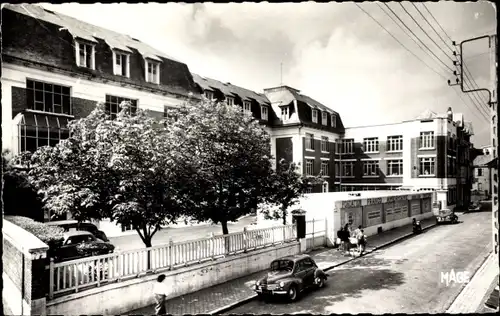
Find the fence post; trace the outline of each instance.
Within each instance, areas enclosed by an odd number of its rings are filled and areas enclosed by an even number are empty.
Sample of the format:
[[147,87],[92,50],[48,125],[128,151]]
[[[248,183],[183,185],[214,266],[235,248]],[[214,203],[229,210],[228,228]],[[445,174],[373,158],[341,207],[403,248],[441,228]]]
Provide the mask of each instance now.
[[286,226],[282,226],[283,235],[283,239],[282,243],[284,243],[286,239]]
[[244,252],[247,252],[247,246],[248,248],[247,241],[247,229],[245,226],[243,229],[243,248]]
[[52,299],[54,295],[54,274],[55,276],[54,269],[55,269],[54,264],[54,259],[52,258],[50,258],[49,271],[49,298]]
[[173,241],[171,236],[169,239],[168,252],[169,271],[170,270],[172,270],[173,264]]
[[116,270],[115,270],[117,273],[117,281],[120,281],[121,279],[121,277],[124,273],[124,267],[122,270],[122,258],[123,254],[118,254],[116,262]]
[[210,240],[211,256],[211,260],[214,260],[215,254],[215,236],[213,232],[211,232],[210,235]]

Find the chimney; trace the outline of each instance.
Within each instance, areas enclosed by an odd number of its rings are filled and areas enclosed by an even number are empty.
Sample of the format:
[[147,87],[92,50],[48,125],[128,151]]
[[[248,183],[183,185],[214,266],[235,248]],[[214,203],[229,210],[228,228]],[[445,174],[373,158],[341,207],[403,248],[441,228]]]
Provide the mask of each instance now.
[[453,119],[453,114],[452,109],[453,108],[449,107],[447,113],[448,120],[452,121]]

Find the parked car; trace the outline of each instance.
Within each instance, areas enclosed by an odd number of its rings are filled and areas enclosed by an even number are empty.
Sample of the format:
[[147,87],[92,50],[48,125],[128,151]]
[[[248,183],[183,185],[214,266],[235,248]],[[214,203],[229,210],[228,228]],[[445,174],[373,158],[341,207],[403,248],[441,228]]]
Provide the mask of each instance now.
[[468,211],[471,212],[476,212],[481,210],[481,203],[479,202],[471,202],[468,208]]
[[59,221],[48,222],[45,224],[52,226],[57,226],[63,228],[66,233],[71,230],[86,231],[92,233],[96,237],[102,240],[102,241],[109,242],[109,240],[105,233],[97,228],[97,226],[89,222],[79,222],[76,220],[63,220]]
[[54,252],[55,261],[64,261],[82,258],[85,257],[101,255],[111,253],[113,253],[115,247],[111,243],[103,241],[95,237],[92,233],[84,231],[68,231],[63,234],[64,239],[62,245],[55,249]]
[[322,271],[311,257],[307,255],[295,255],[293,256],[288,256],[277,259],[271,262],[270,267],[270,271],[262,278],[256,281],[254,291],[261,297],[265,297],[271,295],[286,295],[290,301],[295,301],[300,293],[307,289],[314,287],[321,288],[324,286],[327,279],[327,274]]

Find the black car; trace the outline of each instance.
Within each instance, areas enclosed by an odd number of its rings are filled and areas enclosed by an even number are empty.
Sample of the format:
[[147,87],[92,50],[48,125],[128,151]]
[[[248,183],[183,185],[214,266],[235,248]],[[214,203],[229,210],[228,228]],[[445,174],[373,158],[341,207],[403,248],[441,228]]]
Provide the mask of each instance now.
[[86,231],[92,233],[96,237],[102,241],[109,242],[109,240],[105,233],[97,228],[97,226],[91,223],[87,222],[79,222],[76,220],[63,220],[59,221],[46,222],[46,224],[52,226],[57,226],[63,228],[66,233],[72,229],[80,231]]
[[102,241],[89,232],[83,231],[71,231],[63,233],[64,239],[63,244],[56,248],[54,252],[55,261],[64,261],[78,259],[85,257],[94,256],[113,253],[115,247],[111,243]]
[[320,288],[324,286],[328,275],[321,270],[310,256],[306,255],[295,255],[280,258],[273,261],[270,266],[270,271],[262,278],[255,282],[255,290],[260,297],[271,295],[286,295],[290,301],[295,301],[300,293],[309,288],[315,287]]

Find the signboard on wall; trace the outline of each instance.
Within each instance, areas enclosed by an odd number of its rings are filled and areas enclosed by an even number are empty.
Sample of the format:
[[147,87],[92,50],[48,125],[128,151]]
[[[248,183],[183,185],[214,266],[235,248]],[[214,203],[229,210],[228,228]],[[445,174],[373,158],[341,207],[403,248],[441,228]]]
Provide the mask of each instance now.
[[360,207],[358,208],[352,208],[342,209],[342,213],[343,213],[341,217],[342,223],[342,228],[346,223],[350,223],[352,227],[356,227],[356,228],[360,225],[362,225],[362,208]]
[[412,200],[411,203],[411,216],[413,216],[417,215],[421,213],[420,208],[420,200]]
[[375,205],[370,205],[363,207],[364,222],[363,226],[368,227],[381,224],[382,222],[382,204],[373,204]]
[[393,217],[392,220],[398,220],[407,217],[408,207],[408,201],[406,200],[404,201],[398,201],[394,203]]
[[367,200],[367,201],[366,205],[373,205],[382,204],[382,198],[370,198],[368,199]]
[[408,195],[402,195],[398,196],[391,196],[387,198],[387,202],[401,201],[405,201],[408,200]]
[[342,208],[356,208],[361,207],[361,200],[349,200],[345,201],[342,201]]

